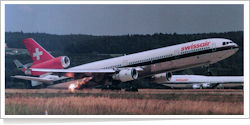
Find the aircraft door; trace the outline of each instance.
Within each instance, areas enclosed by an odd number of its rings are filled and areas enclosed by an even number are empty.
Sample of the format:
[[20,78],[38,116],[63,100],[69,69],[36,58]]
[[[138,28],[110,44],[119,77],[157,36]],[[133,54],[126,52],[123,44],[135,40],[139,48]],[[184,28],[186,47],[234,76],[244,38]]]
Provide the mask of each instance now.
[[216,50],[216,43],[212,43],[212,51],[215,52]]
[[174,52],[175,56],[175,59],[178,59],[179,57],[179,50],[175,50]]

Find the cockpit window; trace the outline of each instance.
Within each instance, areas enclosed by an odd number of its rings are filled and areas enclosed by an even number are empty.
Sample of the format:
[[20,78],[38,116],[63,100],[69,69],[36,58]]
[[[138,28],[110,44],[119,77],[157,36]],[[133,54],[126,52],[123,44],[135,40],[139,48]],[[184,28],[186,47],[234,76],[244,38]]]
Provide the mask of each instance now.
[[226,45],[234,42],[224,42],[221,44]]

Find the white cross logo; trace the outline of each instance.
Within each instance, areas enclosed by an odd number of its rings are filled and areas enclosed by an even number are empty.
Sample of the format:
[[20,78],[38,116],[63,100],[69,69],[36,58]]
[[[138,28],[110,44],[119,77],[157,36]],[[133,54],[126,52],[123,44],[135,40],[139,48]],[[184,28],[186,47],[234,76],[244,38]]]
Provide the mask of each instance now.
[[38,48],[35,48],[35,52],[33,53],[33,57],[36,57],[37,60],[40,60],[40,56],[44,53],[41,51],[40,52]]

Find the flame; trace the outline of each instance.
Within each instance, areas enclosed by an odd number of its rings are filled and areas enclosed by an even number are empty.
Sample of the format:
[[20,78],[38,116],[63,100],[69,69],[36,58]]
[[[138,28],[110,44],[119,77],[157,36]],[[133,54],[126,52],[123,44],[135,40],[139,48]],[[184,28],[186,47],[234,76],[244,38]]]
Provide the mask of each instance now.
[[65,76],[72,78],[74,77],[74,73],[66,73]]
[[72,92],[74,92],[75,88],[76,88],[75,83],[74,85],[73,83],[69,85],[68,89]]
[[75,89],[80,89],[80,87],[92,79],[92,77],[84,77],[84,78],[72,81],[68,82],[70,83],[68,87],[68,90],[73,93],[74,93]]

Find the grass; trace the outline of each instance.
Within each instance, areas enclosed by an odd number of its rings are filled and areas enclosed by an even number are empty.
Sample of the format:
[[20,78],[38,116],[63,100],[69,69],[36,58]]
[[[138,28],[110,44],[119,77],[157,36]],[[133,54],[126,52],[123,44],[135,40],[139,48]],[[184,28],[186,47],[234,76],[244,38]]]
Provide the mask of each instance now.
[[243,115],[243,90],[219,90],[215,91],[209,90],[146,90],[141,90],[137,93],[130,92],[108,91],[101,91],[97,89],[90,89],[82,91],[78,91],[75,93],[69,93],[68,91],[60,90],[44,89],[46,90],[6,90],[6,96],[5,103],[6,115],[44,115],[46,110],[49,115]]

